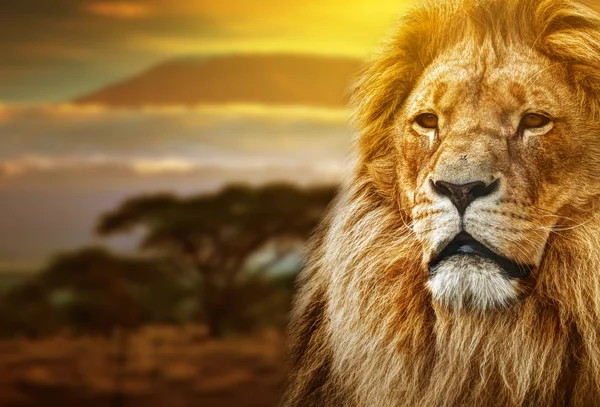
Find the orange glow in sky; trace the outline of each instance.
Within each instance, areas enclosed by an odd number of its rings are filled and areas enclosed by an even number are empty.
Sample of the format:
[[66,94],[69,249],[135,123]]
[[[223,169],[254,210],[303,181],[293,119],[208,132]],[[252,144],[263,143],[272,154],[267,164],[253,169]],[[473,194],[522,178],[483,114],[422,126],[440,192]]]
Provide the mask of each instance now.
[[25,2],[1,2],[0,7],[0,20],[5,40],[0,45],[3,57],[0,63],[0,102],[59,102],[138,73],[154,65],[179,57],[229,53],[279,52],[294,53],[312,53],[367,57],[390,29],[398,15],[411,5],[415,0],[349,0],[342,2],[338,0],[198,0],[66,0],[58,2],[33,0]]

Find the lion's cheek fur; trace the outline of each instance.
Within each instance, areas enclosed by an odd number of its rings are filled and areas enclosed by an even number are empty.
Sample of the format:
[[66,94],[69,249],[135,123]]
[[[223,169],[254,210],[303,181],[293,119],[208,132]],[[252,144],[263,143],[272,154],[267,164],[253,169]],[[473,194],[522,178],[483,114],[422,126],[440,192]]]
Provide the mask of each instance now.
[[[422,267],[418,245],[411,236],[402,234],[401,221],[393,208],[383,208],[375,211],[368,220],[373,228],[360,235],[354,234],[340,247],[335,236],[345,233],[340,229],[332,228],[326,246],[335,257],[330,264],[346,264],[348,268],[331,269],[327,311],[333,357],[332,374],[340,379],[348,389],[362,389],[352,394],[360,394],[361,405],[369,405],[369,400],[381,400],[384,406],[412,392],[428,375],[427,369],[432,361],[428,359],[433,317],[431,298],[425,286],[427,274]],[[398,238],[394,244],[388,241],[391,233]],[[416,364],[413,355],[423,355]],[[347,215],[351,223],[352,211],[347,211]],[[373,249],[364,252],[365,244]]]

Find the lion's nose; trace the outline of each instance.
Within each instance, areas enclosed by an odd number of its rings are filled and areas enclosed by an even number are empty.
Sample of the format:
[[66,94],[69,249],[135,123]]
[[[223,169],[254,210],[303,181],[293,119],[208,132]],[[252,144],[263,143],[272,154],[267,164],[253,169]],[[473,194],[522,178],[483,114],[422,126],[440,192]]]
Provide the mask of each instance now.
[[457,209],[460,215],[462,216],[469,205],[478,198],[489,195],[495,191],[498,187],[499,181],[496,180],[488,185],[481,181],[470,182],[465,184],[455,184],[443,181],[432,182],[432,186],[435,192],[448,197]]

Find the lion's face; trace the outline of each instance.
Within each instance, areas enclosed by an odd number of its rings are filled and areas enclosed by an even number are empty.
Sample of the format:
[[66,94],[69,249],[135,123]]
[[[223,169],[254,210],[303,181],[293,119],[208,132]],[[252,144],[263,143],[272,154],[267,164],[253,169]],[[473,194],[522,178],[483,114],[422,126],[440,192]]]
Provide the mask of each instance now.
[[426,70],[407,99],[396,123],[397,133],[398,174],[402,191],[401,204],[411,216],[413,229],[423,247],[423,261],[430,273],[428,285],[435,301],[454,308],[469,307],[485,309],[508,305],[527,293],[529,284],[544,258],[544,251],[551,229],[565,224],[570,208],[583,205],[595,191],[578,187],[595,183],[596,129],[592,129],[592,121],[577,104],[577,97],[562,69],[531,50],[515,49],[500,61],[485,52],[451,49],[435,60]]

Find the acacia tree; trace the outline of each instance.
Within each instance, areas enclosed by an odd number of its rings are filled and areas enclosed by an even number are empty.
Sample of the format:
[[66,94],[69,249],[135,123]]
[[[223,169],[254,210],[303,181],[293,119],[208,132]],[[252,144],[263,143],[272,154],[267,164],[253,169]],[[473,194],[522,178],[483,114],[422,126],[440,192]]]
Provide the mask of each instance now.
[[118,329],[129,329],[147,322],[171,323],[177,321],[177,313],[186,290],[182,282],[172,278],[174,265],[164,259],[153,259],[117,256],[101,248],[89,247],[58,255],[36,275],[9,291],[0,298],[0,333],[19,332],[33,334],[48,334],[62,327],[69,327],[79,332],[109,334]]
[[[148,250],[156,249],[185,262],[195,270],[199,279],[201,291],[200,296],[203,314],[211,336],[216,337],[223,333],[223,323],[231,310],[238,311],[244,304],[235,304],[244,297],[238,277],[250,256],[269,242],[283,242],[292,239],[305,239],[315,225],[334,194],[333,188],[319,188],[303,189],[283,184],[276,184],[257,188],[242,186],[230,186],[217,193],[183,198],[165,194],[132,198],[102,217],[97,228],[98,234],[103,235],[130,231],[140,226],[145,229],[140,248]],[[283,249],[278,251],[281,258],[287,251]]]
[[114,401],[113,406],[124,406],[125,393],[123,389],[125,379],[129,337],[131,329],[145,322],[154,321],[167,322],[155,303],[159,303],[163,308],[162,313],[172,311],[176,301],[169,303],[156,299],[165,293],[179,287],[170,276],[172,267],[169,262],[162,259],[148,259],[116,256],[100,248],[91,247],[57,256],[37,277],[37,282],[49,292],[61,292],[71,294],[60,305],[63,322],[72,327],[87,332],[95,332],[113,335],[117,349]]
[[[66,324],[86,332],[111,333],[115,328],[128,329],[149,321],[156,322],[172,322],[174,316],[169,314],[177,305],[177,301],[173,300],[169,302],[160,297],[174,290],[183,291],[178,282],[171,277],[173,266],[167,260],[116,256],[101,248],[90,247],[57,256],[39,275],[36,280],[50,292],[68,294],[60,306]],[[153,305],[159,302],[163,312]]]

